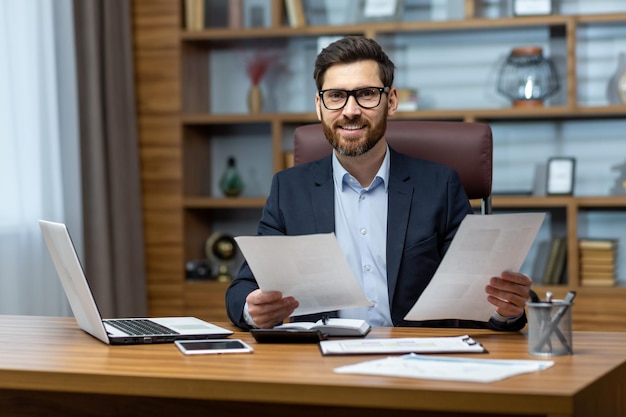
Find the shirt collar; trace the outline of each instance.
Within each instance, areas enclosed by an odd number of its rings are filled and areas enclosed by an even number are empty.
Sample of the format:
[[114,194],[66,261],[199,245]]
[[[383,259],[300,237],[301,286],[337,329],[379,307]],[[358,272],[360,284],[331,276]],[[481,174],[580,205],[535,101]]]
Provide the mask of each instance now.
[[[343,189],[343,185],[347,185],[348,180],[352,177],[340,163],[334,151],[332,153],[333,180],[334,181],[335,187]],[[389,147],[387,144],[385,156],[379,169],[373,180],[371,185],[375,185],[377,180],[382,182],[386,192],[388,189],[388,184],[390,164],[390,156]]]

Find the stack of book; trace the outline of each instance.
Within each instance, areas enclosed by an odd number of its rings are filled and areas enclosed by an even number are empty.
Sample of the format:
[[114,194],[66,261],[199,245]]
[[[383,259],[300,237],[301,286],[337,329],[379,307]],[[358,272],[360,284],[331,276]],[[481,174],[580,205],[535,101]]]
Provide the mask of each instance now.
[[618,239],[579,239],[579,264],[581,285],[586,286],[614,286],[616,281],[616,264]]

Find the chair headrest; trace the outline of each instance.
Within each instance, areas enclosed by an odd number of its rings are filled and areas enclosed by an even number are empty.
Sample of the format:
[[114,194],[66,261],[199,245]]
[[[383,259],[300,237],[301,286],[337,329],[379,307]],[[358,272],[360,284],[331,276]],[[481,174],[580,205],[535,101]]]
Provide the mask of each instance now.
[[[469,199],[487,198],[491,194],[492,180],[492,154],[493,150],[492,133],[490,126],[483,123],[440,121],[396,121],[392,120],[387,123],[386,139],[390,147],[401,153],[414,157],[444,164],[456,170],[459,176]],[[298,127],[295,131],[294,140],[294,164],[297,165],[319,159],[331,154],[332,149],[325,137],[320,124],[313,124]]]

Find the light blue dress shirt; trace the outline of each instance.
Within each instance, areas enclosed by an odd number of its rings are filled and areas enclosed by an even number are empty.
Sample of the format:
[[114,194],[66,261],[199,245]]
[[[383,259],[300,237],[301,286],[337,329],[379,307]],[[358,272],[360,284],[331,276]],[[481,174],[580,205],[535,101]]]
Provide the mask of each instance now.
[[386,251],[389,168],[389,151],[387,150],[385,157],[372,183],[365,188],[351,175],[342,166],[333,152],[332,161],[335,198],[335,233],[339,244],[347,259],[349,265],[364,292],[367,299],[375,304],[371,307],[366,307],[341,310],[338,315],[343,318],[356,318],[365,320],[372,326],[392,326],[387,285]]

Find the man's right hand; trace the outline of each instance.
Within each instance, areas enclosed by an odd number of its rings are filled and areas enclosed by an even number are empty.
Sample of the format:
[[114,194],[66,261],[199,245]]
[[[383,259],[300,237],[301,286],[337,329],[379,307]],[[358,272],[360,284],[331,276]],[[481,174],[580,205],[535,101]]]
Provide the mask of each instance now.
[[290,296],[283,298],[282,293],[278,291],[264,292],[258,289],[249,294],[246,298],[248,306],[248,313],[258,328],[270,328],[282,323],[286,318],[290,316],[299,305],[296,299]]

